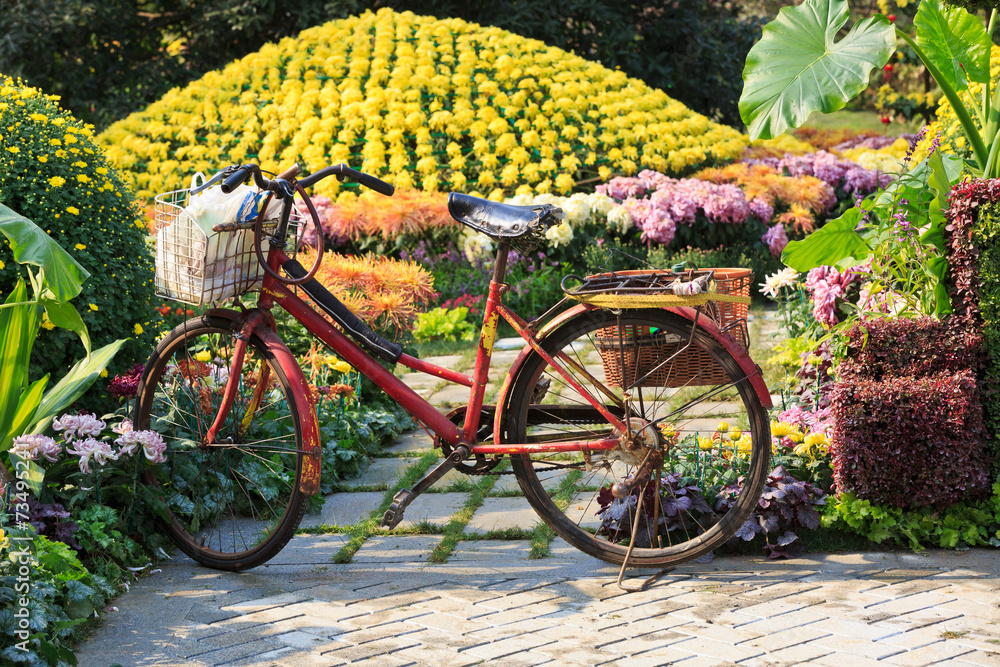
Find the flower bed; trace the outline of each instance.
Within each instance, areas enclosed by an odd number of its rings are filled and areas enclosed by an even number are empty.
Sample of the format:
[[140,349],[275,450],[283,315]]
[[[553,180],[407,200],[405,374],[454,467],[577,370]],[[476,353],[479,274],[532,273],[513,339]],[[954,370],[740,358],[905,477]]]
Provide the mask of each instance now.
[[[747,142],[736,130],[710,122],[664,94],[624,75],[537,41],[455,19],[441,20],[383,9],[304,31],[295,39],[285,39],[167,95],[147,109],[109,127],[100,137],[115,165],[131,173],[141,197],[174,188],[196,171],[209,172],[224,164],[253,160],[274,172],[298,161],[308,173],[328,164],[344,162],[389,181],[401,189],[478,191],[498,199],[519,189],[530,192],[568,192],[577,181],[652,168],[679,172],[740,156]],[[333,198],[346,191],[332,178],[318,185],[316,192]]]

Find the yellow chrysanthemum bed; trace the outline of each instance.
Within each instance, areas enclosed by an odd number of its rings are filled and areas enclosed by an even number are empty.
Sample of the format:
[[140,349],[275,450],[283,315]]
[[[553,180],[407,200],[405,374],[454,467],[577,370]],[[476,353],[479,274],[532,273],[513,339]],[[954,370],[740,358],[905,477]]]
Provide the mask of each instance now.
[[[935,120],[927,126],[927,130],[923,139],[916,147],[914,154],[916,160],[924,159],[937,138],[942,145],[946,146],[949,152],[962,157],[971,157],[972,153],[959,120],[956,114],[945,96],[941,96]],[[982,105],[983,84],[972,82],[968,88],[958,94],[968,108]],[[991,92],[1000,84],[1000,46],[993,45],[990,58]],[[978,130],[983,131],[977,115],[973,114],[972,118]]]
[[[140,198],[182,187],[195,171],[210,172],[225,164],[254,161],[273,172],[298,161],[308,173],[342,161],[406,189],[466,191],[498,198],[520,192],[567,192],[580,180],[632,173],[646,167],[673,174],[739,157],[747,143],[735,129],[713,123],[645,83],[543,43],[457,19],[442,20],[384,9],[309,29],[211,73],[108,128],[99,138],[114,163],[132,176]],[[315,190],[332,198],[357,191],[327,178]]]

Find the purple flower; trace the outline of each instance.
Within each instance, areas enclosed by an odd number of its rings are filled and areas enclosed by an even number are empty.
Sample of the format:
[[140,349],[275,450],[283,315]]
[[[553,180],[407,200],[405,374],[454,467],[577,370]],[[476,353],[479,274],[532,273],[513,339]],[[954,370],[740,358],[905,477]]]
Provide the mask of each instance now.
[[85,436],[97,437],[106,426],[105,422],[97,419],[94,414],[69,415],[67,414],[58,419],[54,420],[52,424],[54,430],[63,432],[63,437],[67,442],[71,442],[75,439]]
[[20,458],[34,461],[43,457],[50,462],[56,462],[62,450],[60,445],[50,437],[42,435],[22,435],[14,438],[10,451]]
[[774,257],[779,257],[784,249],[788,242],[788,238],[783,224],[779,223],[770,228],[760,239],[768,246],[769,250]]

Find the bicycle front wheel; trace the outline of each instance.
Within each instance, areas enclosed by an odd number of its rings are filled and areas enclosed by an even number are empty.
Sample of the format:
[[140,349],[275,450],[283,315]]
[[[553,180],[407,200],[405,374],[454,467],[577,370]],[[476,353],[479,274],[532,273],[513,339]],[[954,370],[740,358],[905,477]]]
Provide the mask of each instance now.
[[234,572],[254,567],[272,558],[291,538],[305,510],[306,498],[299,488],[303,460],[300,416],[307,408],[291,393],[290,384],[274,356],[256,335],[250,337],[234,404],[212,446],[205,444],[206,434],[216,418],[231,369],[235,343],[230,319],[210,314],[183,322],[163,339],[146,365],[139,388],[134,428],[156,430],[166,443],[166,461],[148,471],[143,481],[166,503],[166,530],[182,551],[205,566]]
[[[767,414],[740,365],[712,336],[679,315],[662,310],[623,311],[620,317],[609,311],[595,309],[570,320],[542,340],[542,347],[570,377],[572,382],[535,351],[525,360],[512,385],[501,437],[507,443],[581,443],[618,440],[615,449],[512,455],[512,466],[524,495],[546,524],[572,545],[599,559],[621,565],[630,549],[629,565],[663,567],[687,561],[713,550],[739,531],[757,503],[767,475],[770,455],[770,432]],[[623,435],[591,404],[591,397],[629,426]]]

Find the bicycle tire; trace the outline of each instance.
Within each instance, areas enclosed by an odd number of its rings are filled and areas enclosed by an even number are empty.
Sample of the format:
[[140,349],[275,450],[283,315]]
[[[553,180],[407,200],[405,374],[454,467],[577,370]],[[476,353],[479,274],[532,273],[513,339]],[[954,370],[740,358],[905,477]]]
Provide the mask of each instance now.
[[[636,567],[666,567],[697,558],[732,538],[742,527],[757,504],[767,476],[771,450],[769,417],[737,360],[705,330],[695,329],[692,346],[631,392],[632,401],[624,399],[621,384],[632,385],[648,371],[669,358],[691,337],[692,322],[666,310],[623,311],[620,319],[611,311],[593,310],[565,322],[540,342],[543,349],[553,357],[562,351],[578,364],[568,372],[593,396],[606,395],[606,405],[621,418],[628,412],[637,432],[650,433],[644,425],[674,411],[676,415],[655,424],[656,436],[647,440],[663,450],[662,474],[652,474],[626,497],[617,500],[609,493],[613,482],[627,482],[641,468],[639,450],[631,452],[621,445],[609,452],[593,451],[589,469],[581,454],[547,453],[511,455],[512,467],[525,496],[544,522],[570,544],[603,561],[622,564],[635,527],[636,543],[628,562]],[[544,440],[582,441],[612,437],[614,428],[539,353],[532,352],[517,371],[501,421],[501,440],[510,443]],[[714,449],[702,449],[704,439],[710,427]],[[701,361],[697,369],[682,367],[684,359]],[[742,476],[743,482],[735,496],[730,485]],[[636,361],[652,349],[654,356],[646,362]],[[691,406],[685,413],[675,412],[686,405]],[[625,357],[626,342],[632,347]],[[752,444],[745,446],[748,432]]]
[[[203,447],[204,435],[216,417],[231,362],[233,336],[232,319],[216,315],[205,315],[186,321],[171,331],[158,345],[141,375],[134,418],[136,429],[154,429],[166,442],[165,462],[144,473],[144,484],[165,503],[167,533],[182,551],[201,564],[214,569],[239,571],[255,567],[274,557],[292,537],[307,507],[306,497],[300,490],[303,463],[301,415],[310,407],[292,393],[290,384],[275,356],[255,334],[250,337],[243,368],[250,370],[240,380],[236,400],[213,446]],[[254,393],[263,379],[259,398],[255,402]]]

